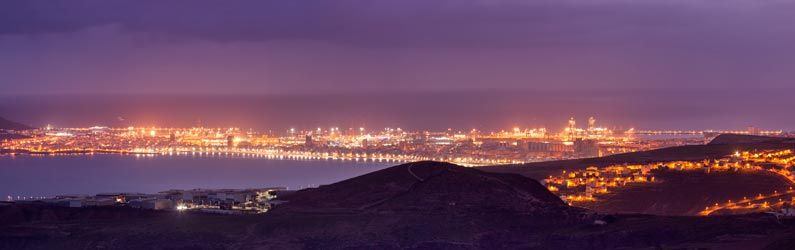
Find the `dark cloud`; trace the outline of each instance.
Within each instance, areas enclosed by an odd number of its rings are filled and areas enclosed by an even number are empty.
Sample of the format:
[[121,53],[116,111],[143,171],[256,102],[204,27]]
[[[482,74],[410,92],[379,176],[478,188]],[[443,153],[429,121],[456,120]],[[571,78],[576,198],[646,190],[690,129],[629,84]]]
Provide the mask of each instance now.
[[585,44],[605,45],[622,44],[647,45],[657,43],[686,46],[691,43],[708,42],[739,32],[749,32],[767,37],[775,37],[793,29],[771,31],[760,35],[759,26],[782,25],[782,21],[791,21],[791,6],[784,4],[752,5],[739,1],[522,1],[440,0],[364,1],[350,0],[328,1],[294,1],[242,0],[231,1],[195,0],[9,0],[0,3],[0,34],[26,34],[48,32],[73,32],[94,26],[117,24],[130,31],[159,33],[177,36],[218,41],[315,40],[366,47],[482,47],[571,46]]
[[789,79],[795,78],[795,18],[793,4],[787,1],[729,0],[394,0],[279,1],[253,0],[0,0],[0,85],[6,93],[163,92],[237,93],[308,92],[312,93],[405,90],[605,88],[778,88],[791,86]]

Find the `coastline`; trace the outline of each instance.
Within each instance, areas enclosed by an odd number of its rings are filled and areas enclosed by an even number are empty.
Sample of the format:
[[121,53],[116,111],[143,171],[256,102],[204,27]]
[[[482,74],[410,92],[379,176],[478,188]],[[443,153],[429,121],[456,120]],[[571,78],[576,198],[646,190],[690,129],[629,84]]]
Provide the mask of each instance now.
[[362,162],[395,163],[395,164],[420,161],[435,161],[448,162],[469,167],[515,164],[523,164],[528,162],[522,161],[502,159],[497,160],[489,159],[431,157],[408,155],[386,154],[362,154],[295,151],[276,150],[270,149],[218,150],[182,150],[178,149],[152,150],[148,149],[120,150],[63,150],[35,151],[23,149],[0,149],[0,155],[43,155],[50,156],[73,155],[108,154],[130,155],[141,156],[171,156],[175,155],[196,156],[226,156],[252,158],[279,159],[280,160],[332,160]]

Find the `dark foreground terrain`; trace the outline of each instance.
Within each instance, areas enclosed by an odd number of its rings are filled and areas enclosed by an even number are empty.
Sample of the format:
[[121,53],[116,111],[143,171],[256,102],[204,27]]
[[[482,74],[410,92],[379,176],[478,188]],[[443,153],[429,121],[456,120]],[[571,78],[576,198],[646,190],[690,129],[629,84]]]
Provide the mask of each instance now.
[[547,223],[538,224],[538,218],[508,214],[486,214],[475,216],[404,214],[379,215],[371,214],[319,214],[227,216],[204,214],[146,211],[123,208],[100,208],[78,209],[32,206],[0,207],[3,216],[23,216],[25,220],[13,222],[4,221],[0,229],[0,248],[5,249],[615,249],[792,249],[795,245],[795,226],[777,223],[770,216],[759,214],[725,217],[663,217],[639,215],[623,215],[612,217],[610,225],[596,226],[587,221],[554,225]]
[[[630,249],[792,249],[795,243],[795,226],[765,214],[705,217],[673,217],[642,215],[604,215],[568,206],[534,180],[515,174],[498,174],[436,162],[420,162],[397,166],[326,186],[297,192],[283,198],[286,203],[263,215],[234,216],[142,210],[120,207],[90,208],[69,208],[38,205],[0,205],[0,248],[5,249],[613,249],[617,248]],[[594,220],[604,220],[607,225],[594,225]]]

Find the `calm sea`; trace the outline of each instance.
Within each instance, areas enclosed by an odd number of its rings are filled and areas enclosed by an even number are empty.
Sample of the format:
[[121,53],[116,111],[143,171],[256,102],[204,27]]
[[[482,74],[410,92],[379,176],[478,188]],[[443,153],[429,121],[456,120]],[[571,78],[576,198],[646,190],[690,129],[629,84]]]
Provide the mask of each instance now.
[[295,189],[332,183],[388,167],[399,163],[371,162],[358,162],[331,160],[315,160],[311,161],[250,158],[173,156],[145,156],[102,154],[90,155],[42,156],[19,155],[15,156],[4,155],[0,156],[0,199],[5,200],[7,196],[49,196],[63,194],[92,194],[104,192],[136,192],[153,193],[170,189],[215,188],[244,188],[280,186]]

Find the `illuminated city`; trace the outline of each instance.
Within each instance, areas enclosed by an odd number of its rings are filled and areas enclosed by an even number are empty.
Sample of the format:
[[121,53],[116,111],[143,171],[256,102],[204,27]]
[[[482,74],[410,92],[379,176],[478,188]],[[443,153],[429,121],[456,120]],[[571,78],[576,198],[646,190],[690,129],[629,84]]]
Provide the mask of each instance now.
[[[407,162],[428,160],[449,162],[469,166],[504,164],[516,164],[552,160],[595,157],[667,147],[695,144],[702,144],[715,134],[724,133],[751,133],[761,135],[782,135],[783,131],[761,131],[752,128],[747,131],[636,131],[632,129],[625,131],[617,131],[597,126],[594,117],[589,117],[586,128],[577,127],[576,120],[571,118],[560,132],[549,131],[545,128],[525,128],[515,127],[506,131],[482,131],[475,129],[467,131],[406,131],[400,128],[386,128],[375,131],[364,128],[318,128],[311,130],[300,130],[292,128],[279,134],[271,134],[237,128],[179,128],[139,127],[113,128],[97,126],[86,128],[55,128],[48,126],[44,128],[20,132],[25,138],[2,142],[1,147],[11,153],[52,154],[91,153],[110,153],[133,154],[144,156],[169,155],[257,157],[284,159]],[[693,135],[689,137],[656,139],[646,139],[643,135]]]

